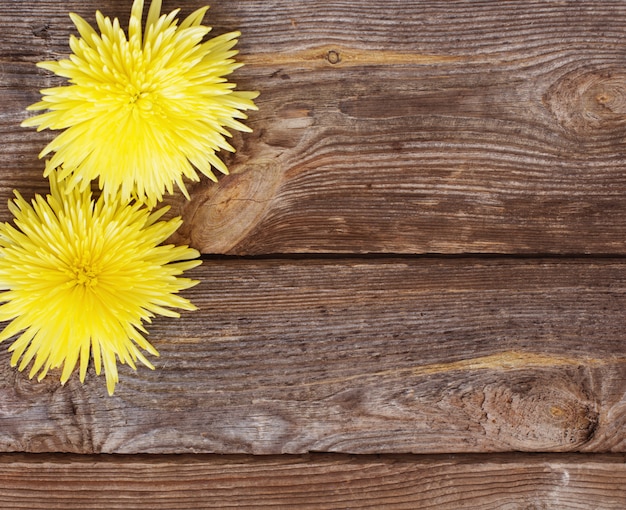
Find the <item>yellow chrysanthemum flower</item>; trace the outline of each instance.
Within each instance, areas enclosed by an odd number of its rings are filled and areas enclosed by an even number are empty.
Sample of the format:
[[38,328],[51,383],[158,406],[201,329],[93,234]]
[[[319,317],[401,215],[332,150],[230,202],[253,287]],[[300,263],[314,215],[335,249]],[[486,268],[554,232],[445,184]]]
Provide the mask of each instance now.
[[51,194],[44,198],[38,194],[30,205],[16,190],[16,198],[9,204],[16,225],[0,224],[0,291],[0,321],[11,321],[0,335],[0,343],[21,332],[9,349],[13,352],[11,363],[14,367],[21,358],[18,370],[23,370],[34,358],[30,378],[38,372],[40,381],[51,368],[62,367],[61,382],[66,383],[80,357],[80,380],[84,381],[91,352],[97,375],[104,363],[108,391],[111,395],[118,380],[116,357],[134,368],[136,359],[153,369],[138,347],[156,356],[158,351],[142,336],[146,331],[141,324],[157,314],[173,317],[180,315],[170,308],[192,310],[196,307],[176,293],[199,282],[178,275],[200,264],[198,252],[185,246],[159,245],[180,226],[181,220],[158,221],[167,208],[151,212],[139,203],[127,205],[118,199],[93,198],[89,189],[68,191],[65,181],[59,181],[57,171],[51,170],[50,175]]
[[208,7],[198,9],[178,25],[178,10],[160,16],[161,0],[153,0],[149,9],[144,34],[141,29],[143,0],[135,0],[132,7],[127,38],[117,18],[112,21],[97,11],[96,19],[100,35],[83,19],[75,14],[69,14],[81,37],[70,36],[70,47],[73,53],[68,60],[38,63],[41,67],[69,79],[70,85],[42,90],[43,99],[27,109],[50,111],[25,120],[22,125],[64,131],[45,147],[40,158],[54,152],[48,168],[60,168],[60,179],[68,178],[68,188],[86,189],[97,177],[100,187],[109,198],[119,193],[125,202],[134,198],[153,206],[162,199],[164,192],[173,193],[173,182],[187,195],[183,177],[198,181],[196,169],[215,181],[212,167],[226,174],[228,169],[215,153],[221,149],[235,151],[225,138],[230,135],[228,128],[243,131],[252,131],[238,120],[247,118],[243,111],[257,108],[252,101],[259,93],[238,91],[224,77],[242,65],[232,58],[238,53],[233,48],[240,33],[233,32],[202,42],[211,28],[201,24]]

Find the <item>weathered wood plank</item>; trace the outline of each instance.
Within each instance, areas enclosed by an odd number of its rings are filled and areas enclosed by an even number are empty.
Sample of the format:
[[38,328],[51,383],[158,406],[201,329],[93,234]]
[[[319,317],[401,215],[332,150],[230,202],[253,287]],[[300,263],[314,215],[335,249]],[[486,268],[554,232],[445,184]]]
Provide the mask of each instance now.
[[626,452],[626,265],[623,261],[432,259],[409,260],[208,261],[191,274],[203,282],[187,294],[200,309],[177,320],[157,320],[150,326],[151,340],[160,353],[155,370],[121,368],[121,381],[113,398],[107,397],[104,382],[90,371],[83,387],[74,376],[63,388],[52,375],[40,384],[9,367],[9,356],[4,345],[0,354],[0,447],[1,451],[100,453],[304,453],[312,451],[355,453],[425,453],[523,451]]
[[142,508],[151,509],[258,508],[306,508],[319,510],[341,508],[430,509],[471,509],[516,508],[622,510],[626,504],[626,463],[623,455],[561,455],[520,455],[419,457],[415,456],[370,456],[354,457],[335,455],[282,456],[278,457],[153,456],[54,456],[0,455],[0,506],[4,509],[111,509]]
[[[372,2],[265,0],[214,1],[208,18],[217,33],[241,28],[241,59],[247,63],[234,77],[242,89],[260,89],[259,111],[250,116],[253,135],[236,136],[237,156],[227,158],[233,174],[216,185],[204,181],[195,187],[191,204],[178,197],[171,200],[187,221],[178,238],[210,253],[254,254],[287,252],[506,253],[626,253],[626,187],[626,111],[623,42],[626,31],[626,3],[591,0],[569,2],[485,1],[408,1]],[[26,106],[37,99],[36,90],[58,81],[33,67],[33,62],[67,55],[67,38],[72,29],[67,13],[71,9],[92,20],[96,8],[126,20],[129,2],[120,0],[1,2],[0,7],[0,137],[0,216],[7,216],[5,203],[13,187],[39,189],[42,166],[35,156],[47,138],[18,127]],[[205,2],[195,0],[184,2],[185,13]],[[166,10],[180,6],[176,1],[165,1]]]

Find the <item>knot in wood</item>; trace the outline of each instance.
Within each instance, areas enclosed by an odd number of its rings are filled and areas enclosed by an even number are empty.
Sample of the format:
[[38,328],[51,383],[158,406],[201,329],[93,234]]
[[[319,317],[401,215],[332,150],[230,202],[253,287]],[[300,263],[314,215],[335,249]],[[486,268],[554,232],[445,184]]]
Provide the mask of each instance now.
[[575,450],[591,440],[597,427],[599,418],[595,403],[586,392],[584,385],[575,377],[579,374],[555,371],[547,378],[539,377],[528,378],[522,373],[512,374],[506,385],[486,386],[484,400],[482,407],[485,414],[483,426],[487,432],[497,437],[502,442],[515,449],[525,451],[568,451]]
[[[265,160],[257,157],[253,165],[232,165],[230,174],[220,179],[220,186],[203,187],[193,198],[194,207],[190,209],[190,214],[183,213],[184,223],[190,229],[186,232],[198,233],[185,242],[201,247],[203,251],[214,253],[236,253],[236,246],[253,234],[252,230],[259,225],[282,179],[282,168],[276,160]],[[186,231],[182,229],[179,234],[184,236]],[[251,247],[241,247],[245,251]]]
[[32,27],[32,33],[34,37],[46,39],[50,39],[50,35],[49,31],[50,27],[50,23],[43,23]]
[[564,76],[552,86],[544,97],[544,102],[564,128],[579,137],[602,138],[623,137],[626,133],[626,73],[615,70],[577,70]]
[[337,64],[341,62],[341,57],[338,51],[334,50],[329,50],[327,53],[326,58],[329,63],[334,65]]

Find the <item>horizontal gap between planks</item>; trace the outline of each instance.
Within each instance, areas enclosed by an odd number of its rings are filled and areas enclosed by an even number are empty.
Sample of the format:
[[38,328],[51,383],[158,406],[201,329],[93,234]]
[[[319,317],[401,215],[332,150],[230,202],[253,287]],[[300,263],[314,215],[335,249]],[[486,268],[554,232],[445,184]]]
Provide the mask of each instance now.
[[214,462],[255,463],[299,461],[306,462],[372,462],[439,463],[453,461],[457,463],[481,463],[487,461],[496,463],[543,462],[556,462],[577,463],[591,461],[626,464],[626,453],[554,453],[532,452],[482,453],[413,454],[409,453],[389,454],[364,454],[313,452],[302,454],[273,454],[269,455],[249,454],[213,454],[209,453],[159,454],[86,454],[64,453],[33,453],[13,452],[11,453],[0,453],[0,465],[18,462],[30,462],[34,463],[55,461],[73,463],[112,462],[118,463],[151,462],[165,462],[184,463],[191,462],[210,463]]
[[605,260],[626,261],[626,254],[614,253],[595,253],[565,254],[545,253],[523,254],[476,253],[448,254],[433,253],[413,254],[391,253],[336,253],[327,252],[323,253],[276,253],[256,255],[201,254],[200,259],[204,261],[225,261],[236,260],[251,261],[274,260],[331,260],[396,260],[400,259],[419,260],[475,260],[479,259],[492,260],[586,260],[594,260],[598,259]]

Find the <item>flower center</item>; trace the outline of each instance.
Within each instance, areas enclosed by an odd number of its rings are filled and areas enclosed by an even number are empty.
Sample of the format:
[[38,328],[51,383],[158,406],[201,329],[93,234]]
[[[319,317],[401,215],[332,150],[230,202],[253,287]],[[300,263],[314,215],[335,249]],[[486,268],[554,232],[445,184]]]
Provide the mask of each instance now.
[[93,264],[83,258],[83,259],[76,259],[70,268],[70,273],[74,284],[86,287],[95,287],[98,283],[98,277],[99,269]]
[[152,110],[155,99],[154,94],[150,91],[143,88],[138,88],[129,84],[125,90],[127,97],[127,105],[131,107],[136,107],[145,112]]

